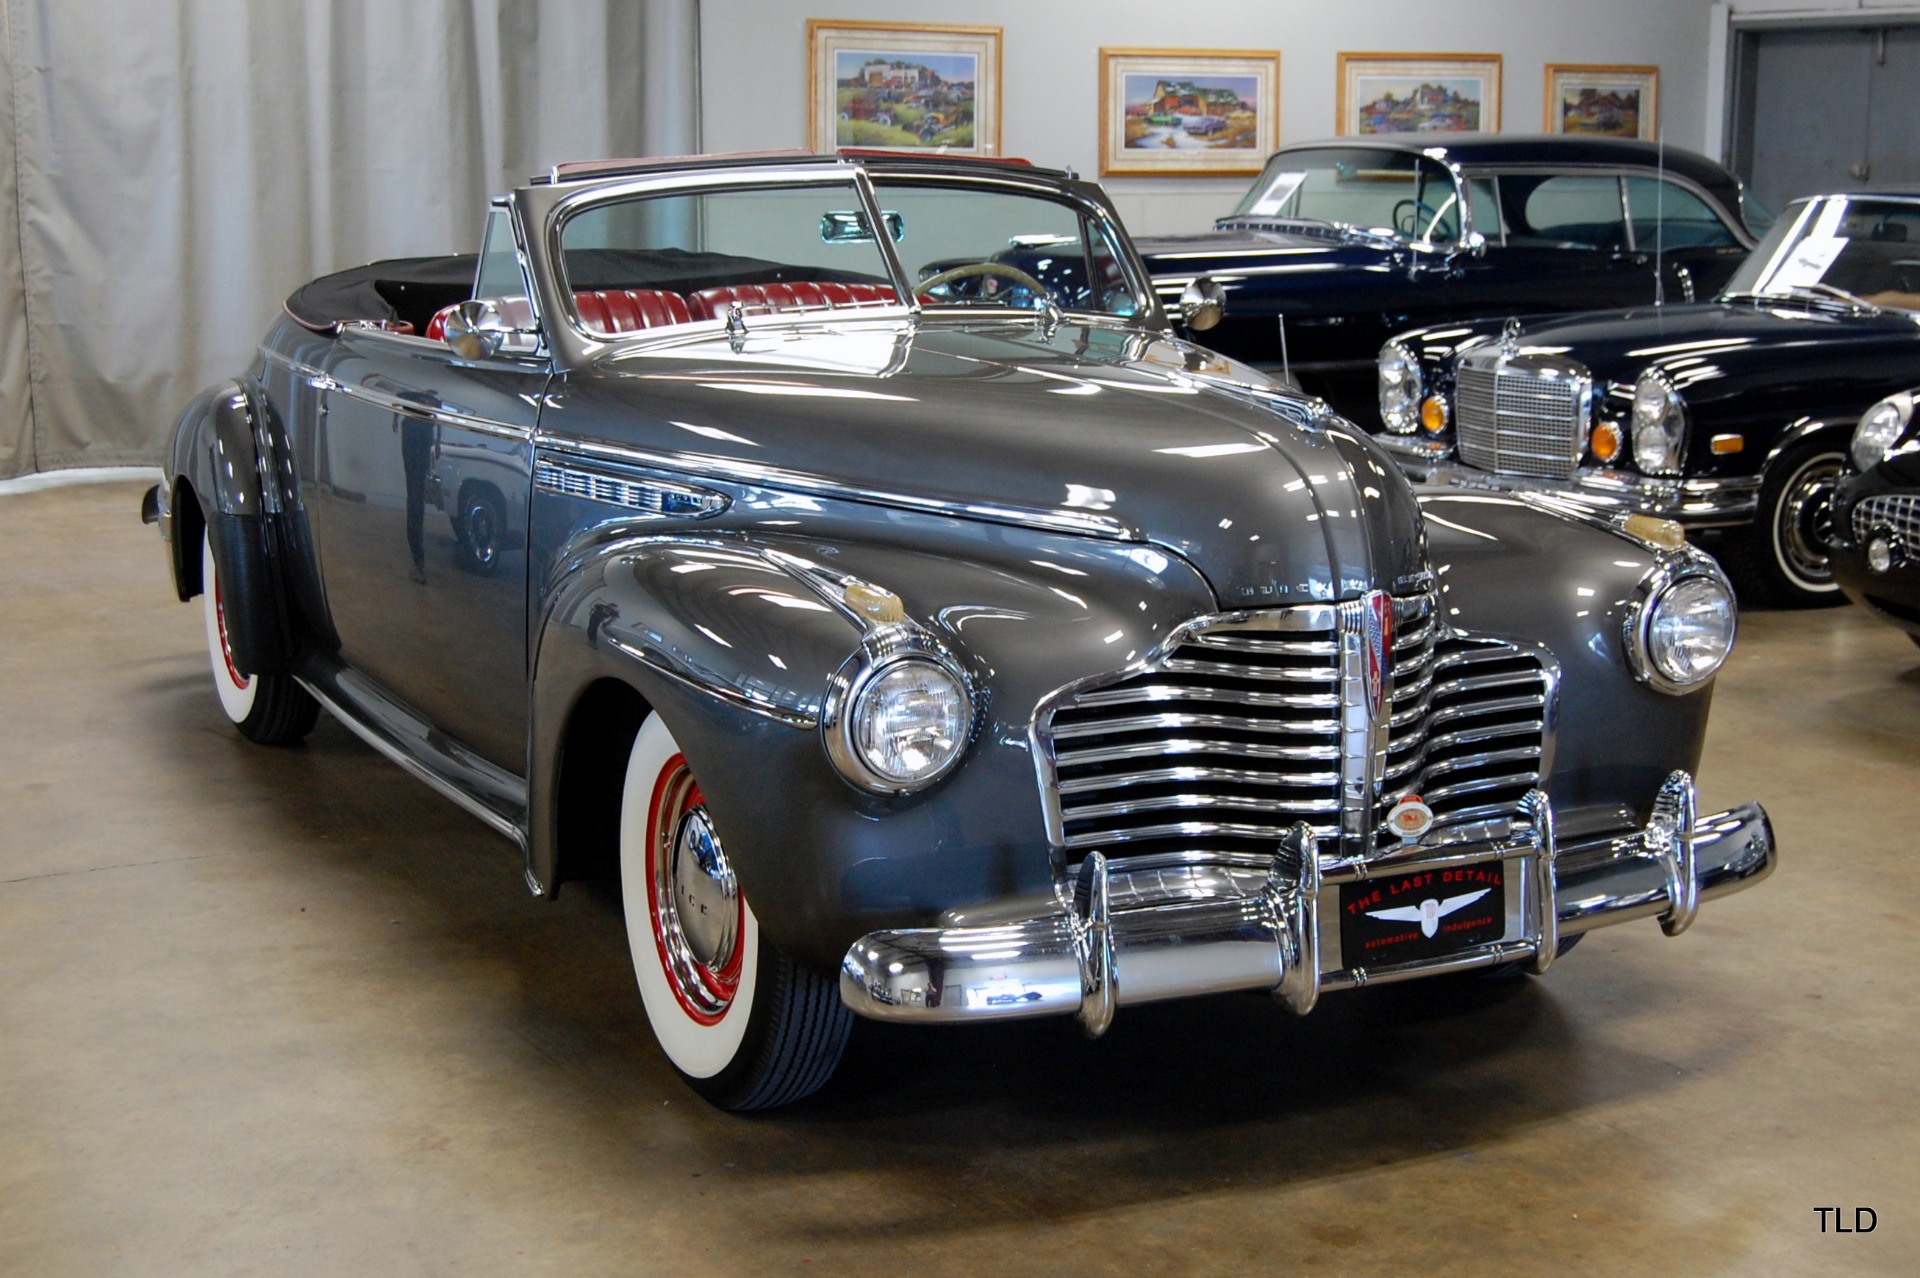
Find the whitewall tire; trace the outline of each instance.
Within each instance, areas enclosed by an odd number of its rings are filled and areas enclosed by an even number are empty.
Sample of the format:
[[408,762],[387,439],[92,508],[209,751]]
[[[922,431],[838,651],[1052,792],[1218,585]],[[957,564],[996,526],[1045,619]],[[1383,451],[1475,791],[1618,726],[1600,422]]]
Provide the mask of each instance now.
[[228,632],[228,602],[222,589],[209,535],[203,534],[201,548],[203,617],[211,671],[218,699],[226,718],[247,738],[261,744],[284,744],[300,740],[311,730],[317,719],[318,702],[289,675],[243,674],[236,664]]
[[816,1091],[830,1076],[843,1050],[851,1018],[839,1001],[836,982],[796,966],[761,938],[760,928],[723,849],[717,824],[676,740],[658,715],[650,715],[638,732],[629,756],[623,790],[619,835],[622,894],[630,949],[645,1012],[656,1038],[672,1065],[694,1088],[723,1109],[758,1109],[788,1103]]

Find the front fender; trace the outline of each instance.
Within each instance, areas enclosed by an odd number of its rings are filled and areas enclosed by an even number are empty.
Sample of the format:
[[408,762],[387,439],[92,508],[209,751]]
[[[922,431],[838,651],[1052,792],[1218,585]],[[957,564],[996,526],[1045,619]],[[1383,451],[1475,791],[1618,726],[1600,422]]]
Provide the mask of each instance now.
[[1547,788],[1556,808],[1569,812],[1629,808],[1644,822],[1659,784],[1675,769],[1697,771],[1706,727],[1712,683],[1684,695],[1669,695],[1636,680],[1629,664],[1627,623],[1646,578],[1660,562],[1660,553],[1626,534],[1581,519],[1562,517],[1515,497],[1461,493],[1421,497],[1443,619],[1455,626],[1540,645],[1550,651],[1560,666],[1552,765]]
[[[573,556],[549,593],[536,648],[531,877],[543,889],[557,883],[559,753],[571,718],[608,678],[634,690],[671,728],[697,778],[754,911],[771,940],[799,961],[830,971],[857,938],[878,928],[924,925],[942,913],[1014,895],[1051,893],[1055,875],[1033,748],[1032,719],[1042,699],[1067,683],[1120,669],[1215,603],[1202,578],[1186,563],[1143,547],[1021,531],[968,529],[966,543],[933,531],[923,538],[875,511],[889,544],[843,526],[830,546],[817,537],[716,533],[633,538]],[[829,679],[857,651],[866,625],[834,600],[808,564],[900,595],[907,618],[954,655],[978,688],[976,730],[967,755],[953,772],[925,791],[897,798],[869,794],[844,781],[829,759],[817,724]]]

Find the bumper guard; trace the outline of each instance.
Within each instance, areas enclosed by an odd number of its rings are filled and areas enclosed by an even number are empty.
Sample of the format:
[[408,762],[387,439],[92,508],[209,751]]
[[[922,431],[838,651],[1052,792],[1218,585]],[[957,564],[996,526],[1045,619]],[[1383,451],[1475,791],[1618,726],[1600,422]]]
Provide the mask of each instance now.
[[[877,1020],[951,1022],[1075,1014],[1091,1037],[1106,1031],[1120,1006],[1234,990],[1267,990],[1296,1014],[1311,1012],[1321,992],[1525,961],[1536,974],[1548,970],[1564,936],[1653,915],[1670,937],[1691,925],[1701,902],[1751,885],[1771,872],[1777,859],[1770,822],[1758,803],[1698,818],[1692,778],[1676,771],[1662,784],[1645,828],[1564,849],[1557,846],[1552,805],[1539,789],[1525,795],[1513,817],[1440,832],[1369,862],[1322,859],[1311,827],[1296,823],[1264,866],[1248,858],[1146,858],[1115,864],[1096,851],[1084,859],[1062,910],[1007,922],[875,932],[855,943],[842,962],[841,998],[852,1011]],[[1497,861],[1505,862],[1520,890],[1510,897],[1505,936],[1446,956],[1370,968],[1346,963],[1339,953],[1339,885],[1382,875]]]

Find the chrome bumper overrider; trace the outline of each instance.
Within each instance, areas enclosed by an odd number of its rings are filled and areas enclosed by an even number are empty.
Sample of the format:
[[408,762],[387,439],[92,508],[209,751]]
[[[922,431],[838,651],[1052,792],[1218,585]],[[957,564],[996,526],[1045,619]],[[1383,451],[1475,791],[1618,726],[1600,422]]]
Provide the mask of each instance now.
[[1414,482],[1438,488],[1482,492],[1542,494],[1574,502],[1606,515],[1642,513],[1673,520],[1693,528],[1748,523],[1756,516],[1761,477],[1655,479],[1626,471],[1586,468],[1570,479],[1501,474],[1468,466],[1452,456],[1450,446],[1435,448],[1420,438],[1376,434],[1375,441],[1394,455],[1403,472]]
[[[1310,827],[1297,824],[1263,866],[1244,858],[1145,858],[1119,864],[1091,852],[1072,881],[1071,900],[1056,911],[1005,921],[871,933],[852,946],[842,964],[841,997],[850,1010],[875,1019],[922,1022],[988,1020],[1075,1013],[1091,1035],[1105,1032],[1119,1006],[1233,990],[1267,990],[1296,1013],[1311,1011],[1320,992],[1524,961],[1537,973],[1549,968],[1562,937],[1642,917],[1657,917],[1670,937],[1690,925],[1701,901],[1747,887],[1772,871],[1776,856],[1769,819],[1757,803],[1698,818],[1691,777],[1677,771],[1662,786],[1647,826],[1625,835],[1564,847],[1556,846],[1553,811],[1543,792],[1531,791],[1511,818],[1450,830],[1366,863],[1320,857]],[[1496,861],[1509,866],[1506,931],[1501,939],[1437,958],[1369,968],[1347,962],[1340,953],[1339,886],[1376,876]]]

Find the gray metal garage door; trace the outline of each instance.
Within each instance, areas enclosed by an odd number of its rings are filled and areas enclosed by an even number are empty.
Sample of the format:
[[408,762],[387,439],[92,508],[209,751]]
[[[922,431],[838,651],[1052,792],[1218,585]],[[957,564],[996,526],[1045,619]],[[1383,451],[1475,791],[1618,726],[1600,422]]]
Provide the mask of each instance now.
[[1736,52],[1732,163],[1753,194],[1775,211],[1798,195],[1871,183],[1920,182],[1920,55],[1920,25],[1872,28],[1775,29],[1742,34]]

